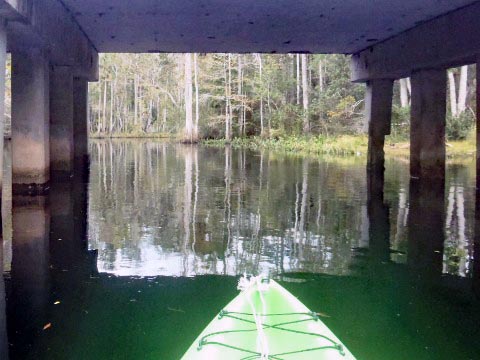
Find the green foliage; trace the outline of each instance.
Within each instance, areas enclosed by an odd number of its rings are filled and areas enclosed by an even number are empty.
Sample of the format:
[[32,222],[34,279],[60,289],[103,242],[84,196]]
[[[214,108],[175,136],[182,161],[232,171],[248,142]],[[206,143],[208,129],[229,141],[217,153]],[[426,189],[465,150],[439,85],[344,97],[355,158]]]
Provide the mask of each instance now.
[[[263,149],[267,149],[289,153],[293,153],[305,155],[318,155],[322,154],[329,155],[366,155],[368,140],[365,135],[359,135],[353,136],[349,135],[335,136],[329,136],[320,135],[311,137],[301,136],[290,136],[274,138],[263,138],[259,137],[245,138],[236,138],[230,143],[234,147],[248,148],[254,150]],[[225,145],[225,140],[204,140],[204,144],[211,146],[221,147]]]
[[475,124],[475,117],[473,113],[467,109],[459,115],[455,117],[453,117],[450,112],[447,116],[446,130],[446,134],[447,140],[465,140],[473,128]]
[[[349,58],[342,55],[307,55],[308,69],[307,90],[309,107],[306,112],[303,108],[302,78],[297,77],[297,55],[235,54],[207,54],[198,56],[199,128],[201,137],[212,139],[224,137],[226,120],[231,108],[233,137],[257,136],[262,133],[267,137],[278,138],[285,135],[302,135],[305,116],[309,118],[311,133],[326,135],[351,133],[356,131],[362,117],[363,86],[351,83],[349,75]],[[98,137],[109,133],[120,134],[143,134],[168,133],[175,135],[182,131],[185,121],[184,77],[185,69],[182,54],[103,54],[100,59],[101,65],[100,81],[90,87],[90,128]],[[260,126],[263,113],[263,132]]]
[[409,140],[410,128],[410,107],[402,107],[398,105],[393,105],[392,110],[392,117],[391,136],[391,140],[395,142],[404,141]]
[[[446,137],[448,141],[462,140],[466,140],[468,136],[471,132],[475,124],[475,118],[474,113],[468,110],[455,117],[449,112],[446,119]],[[394,105],[392,109],[392,130],[390,139],[394,142],[408,141],[410,132],[410,107],[401,107],[398,105]]]
[[[349,57],[341,55],[307,55],[307,86],[308,106],[304,110],[302,73],[298,67],[300,56],[295,54],[199,54],[197,58],[198,90],[198,97],[199,119],[199,136],[205,139],[225,138],[227,118],[230,120],[233,138],[258,137],[271,138],[275,140],[297,138],[303,136],[304,120],[308,119],[310,127],[309,135],[317,138],[356,134],[365,130],[364,121],[364,86],[350,82]],[[153,136],[168,134],[175,136],[183,131],[185,124],[185,64],[183,54],[105,54],[100,57],[101,65],[100,82],[90,85],[90,129],[96,136],[115,135]],[[399,85],[394,87],[394,103],[392,111],[392,129],[390,139],[394,142],[408,141],[410,124],[410,107],[400,107]],[[465,139],[474,125],[474,115],[469,109],[456,118],[448,114],[446,132],[448,141]],[[194,113],[197,104],[194,97]]]

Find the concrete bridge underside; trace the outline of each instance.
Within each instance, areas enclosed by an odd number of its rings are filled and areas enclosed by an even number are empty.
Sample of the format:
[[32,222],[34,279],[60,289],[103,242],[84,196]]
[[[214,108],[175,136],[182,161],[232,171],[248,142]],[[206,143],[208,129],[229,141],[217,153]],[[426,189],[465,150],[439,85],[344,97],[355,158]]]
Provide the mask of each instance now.
[[[0,66],[4,67],[7,52],[12,52],[12,143],[14,192],[42,192],[52,176],[71,176],[76,158],[80,163],[86,160],[88,81],[98,80],[98,52],[180,52],[343,53],[352,55],[352,81],[367,83],[366,114],[369,120],[369,146],[368,167],[373,175],[383,171],[383,154],[384,138],[390,131],[392,88],[394,79],[410,76],[412,81],[411,145],[411,173],[414,178],[444,178],[445,164],[446,68],[475,63],[480,52],[480,1],[464,0],[377,0],[325,0],[321,1],[299,0],[200,0],[0,0]],[[0,132],[3,128],[4,71],[0,75]]]
[[[88,162],[87,147],[87,118],[88,82],[98,80],[98,52],[182,52],[341,53],[352,55],[352,80],[366,83],[365,109],[369,124],[368,183],[369,190],[368,210],[372,223],[369,230],[376,239],[389,227],[388,212],[383,200],[384,141],[390,130],[393,80],[411,76],[411,198],[410,210],[413,214],[409,238],[415,239],[411,264],[436,269],[441,262],[443,228],[439,224],[437,232],[427,232],[420,223],[443,224],[443,210],[445,158],[446,71],[449,67],[478,63],[480,51],[480,1],[463,0],[226,0],[0,0],[0,67],[5,69],[7,52],[12,53],[12,173],[14,193],[35,195],[47,192],[51,178],[72,177],[76,165],[83,166]],[[474,273],[480,268],[480,203],[477,199]],[[5,71],[0,71],[0,135],[3,135],[5,87]],[[388,237],[380,246],[370,245],[373,251],[385,254],[389,243]],[[6,334],[0,329],[0,358],[6,348]],[[17,237],[32,229],[21,217],[22,222]],[[3,166],[3,136],[0,136],[0,170]],[[477,150],[477,192],[480,188],[478,172],[480,155]],[[2,317],[4,304],[0,304],[0,327],[5,321]],[[480,106],[480,91],[477,91],[477,106]],[[480,70],[476,85],[480,86]],[[480,123],[477,119],[477,135],[480,128]],[[476,276],[476,289],[480,287]],[[433,259],[432,263],[421,259]]]

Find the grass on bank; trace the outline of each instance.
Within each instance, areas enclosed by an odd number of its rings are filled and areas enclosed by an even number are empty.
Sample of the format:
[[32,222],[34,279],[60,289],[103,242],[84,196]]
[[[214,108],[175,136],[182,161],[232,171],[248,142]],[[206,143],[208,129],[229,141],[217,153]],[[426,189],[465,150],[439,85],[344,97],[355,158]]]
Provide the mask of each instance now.
[[110,133],[112,134],[104,133],[91,133],[90,132],[89,137],[95,139],[100,139],[123,138],[140,138],[145,139],[149,138],[156,139],[165,139],[173,137],[170,134],[166,133],[152,133],[136,132],[132,132],[130,133]]
[[[258,137],[246,138],[235,138],[230,143],[233,147],[240,148],[246,148],[254,150],[263,149],[307,155],[332,155],[347,156],[351,155],[362,156],[366,156],[368,145],[368,137],[365,135],[343,135],[328,137],[323,136],[301,137],[284,137],[276,139],[271,139]],[[476,147],[474,137],[469,135],[466,140],[447,142],[446,148],[448,158],[459,157],[467,157],[474,156]],[[408,142],[403,141],[397,142],[387,136],[385,147],[386,156],[409,157],[410,146]],[[227,142],[223,139],[216,140],[204,140],[202,143],[208,146],[223,147]]]

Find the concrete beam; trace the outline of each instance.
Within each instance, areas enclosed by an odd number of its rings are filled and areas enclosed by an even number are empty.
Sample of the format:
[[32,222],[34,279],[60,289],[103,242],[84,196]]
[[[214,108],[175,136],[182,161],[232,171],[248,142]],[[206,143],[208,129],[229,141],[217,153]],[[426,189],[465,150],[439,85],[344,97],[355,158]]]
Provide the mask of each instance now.
[[397,79],[410,76],[413,71],[432,68],[447,68],[476,62],[476,55],[480,50],[480,1],[476,3],[419,25],[379,44],[370,47],[360,52],[353,54],[351,63],[352,81],[357,82],[365,82],[372,79],[382,79],[386,78]]
[[[479,197],[477,202],[479,205],[478,211],[479,210],[478,218],[480,219],[480,54],[477,58],[476,73],[476,184],[477,194]],[[480,240],[480,232],[478,236]]]
[[370,171],[379,172],[383,173],[384,167],[384,148],[385,136],[390,134],[391,124],[392,99],[393,93],[393,81],[388,79],[371,80],[367,84],[365,103],[365,114],[368,124],[368,134],[369,138],[368,145],[368,153],[367,166]]
[[423,70],[412,74],[411,81],[412,92],[411,103],[410,155],[410,172],[412,177],[417,178],[433,178],[444,179],[445,175],[445,162],[446,158],[445,143],[446,107],[446,90],[447,78],[446,71],[442,70]]
[[3,174],[3,159],[4,137],[5,107],[5,80],[6,60],[7,38],[5,26],[1,21],[0,24],[0,171],[0,203],[2,196]]
[[476,146],[476,189],[475,212],[474,242],[473,246],[474,250],[472,273],[473,271],[473,286],[474,292],[480,299],[480,111],[480,56],[477,57],[476,74]]
[[35,49],[27,53],[12,53],[12,175],[13,191],[17,193],[32,192],[42,192],[49,180],[50,169],[49,164],[50,159],[49,154],[49,71],[45,55]]
[[75,167],[83,171],[88,163],[88,82],[82,78],[74,78],[73,89],[73,126],[74,148],[74,159]]
[[9,0],[8,3],[16,3],[18,6],[10,6],[13,10],[18,9],[18,18],[8,22],[9,50],[13,52],[30,50],[34,47],[45,50],[52,64],[69,66],[73,68],[74,75],[85,77],[92,81],[98,80],[98,54],[95,48],[76,21],[68,9],[63,5],[62,1],[52,0]]
[[31,15],[32,7],[33,0],[0,0],[0,17],[5,20],[10,21],[17,21],[26,22]]
[[51,68],[50,77],[50,162],[51,176],[53,181],[55,176],[68,177],[73,174],[74,141],[73,136],[73,80],[72,69],[67,66],[55,66]]

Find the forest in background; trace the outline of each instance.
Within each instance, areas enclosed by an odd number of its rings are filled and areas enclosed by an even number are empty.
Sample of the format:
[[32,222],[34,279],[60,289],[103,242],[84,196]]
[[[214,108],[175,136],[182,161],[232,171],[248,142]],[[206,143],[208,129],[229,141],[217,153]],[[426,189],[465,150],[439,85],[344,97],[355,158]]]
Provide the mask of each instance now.
[[[364,114],[365,85],[350,83],[349,57],[341,55],[280,54],[100,54],[100,80],[89,84],[89,125],[90,135],[96,137],[147,137],[170,136],[189,142],[205,139],[241,140],[246,138],[273,139],[312,136],[326,138],[333,138],[339,135],[353,135],[365,133],[367,129]],[[473,131],[475,123],[475,97],[476,79],[474,66],[465,66],[448,70],[447,109],[447,137],[449,141],[466,139]],[[394,90],[391,139],[396,142],[407,141],[409,136],[411,86],[408,78],[395,81]],[[11,59],[8,55],[6,71],[6,107],[5,134],[9,136],[11,120]]]
[[[173,136],[188,142],[194,142],[200,139],[227,139],[254,137],[273,139],[306,136],[333,137],[340,135],[352,135],[364,133],[367,128],[364,115],[365,85],[350,83],[349,57],[341,55],[281,54],[102,54],[100,58],[100,80],[89,85],[89,124],[90,134],[97,137],[122,136]],[[463,140],[472,132],[475,122],[475,66],[465,66],[448,70],[447,117],[447,140]],[[394,91],[391,139],[395,141],[408,141],[411,85],[408,78],[395,82]],[[11,67],[9,58],[7,68],[6,119],[6,130],[10,129],[10,89]]]

